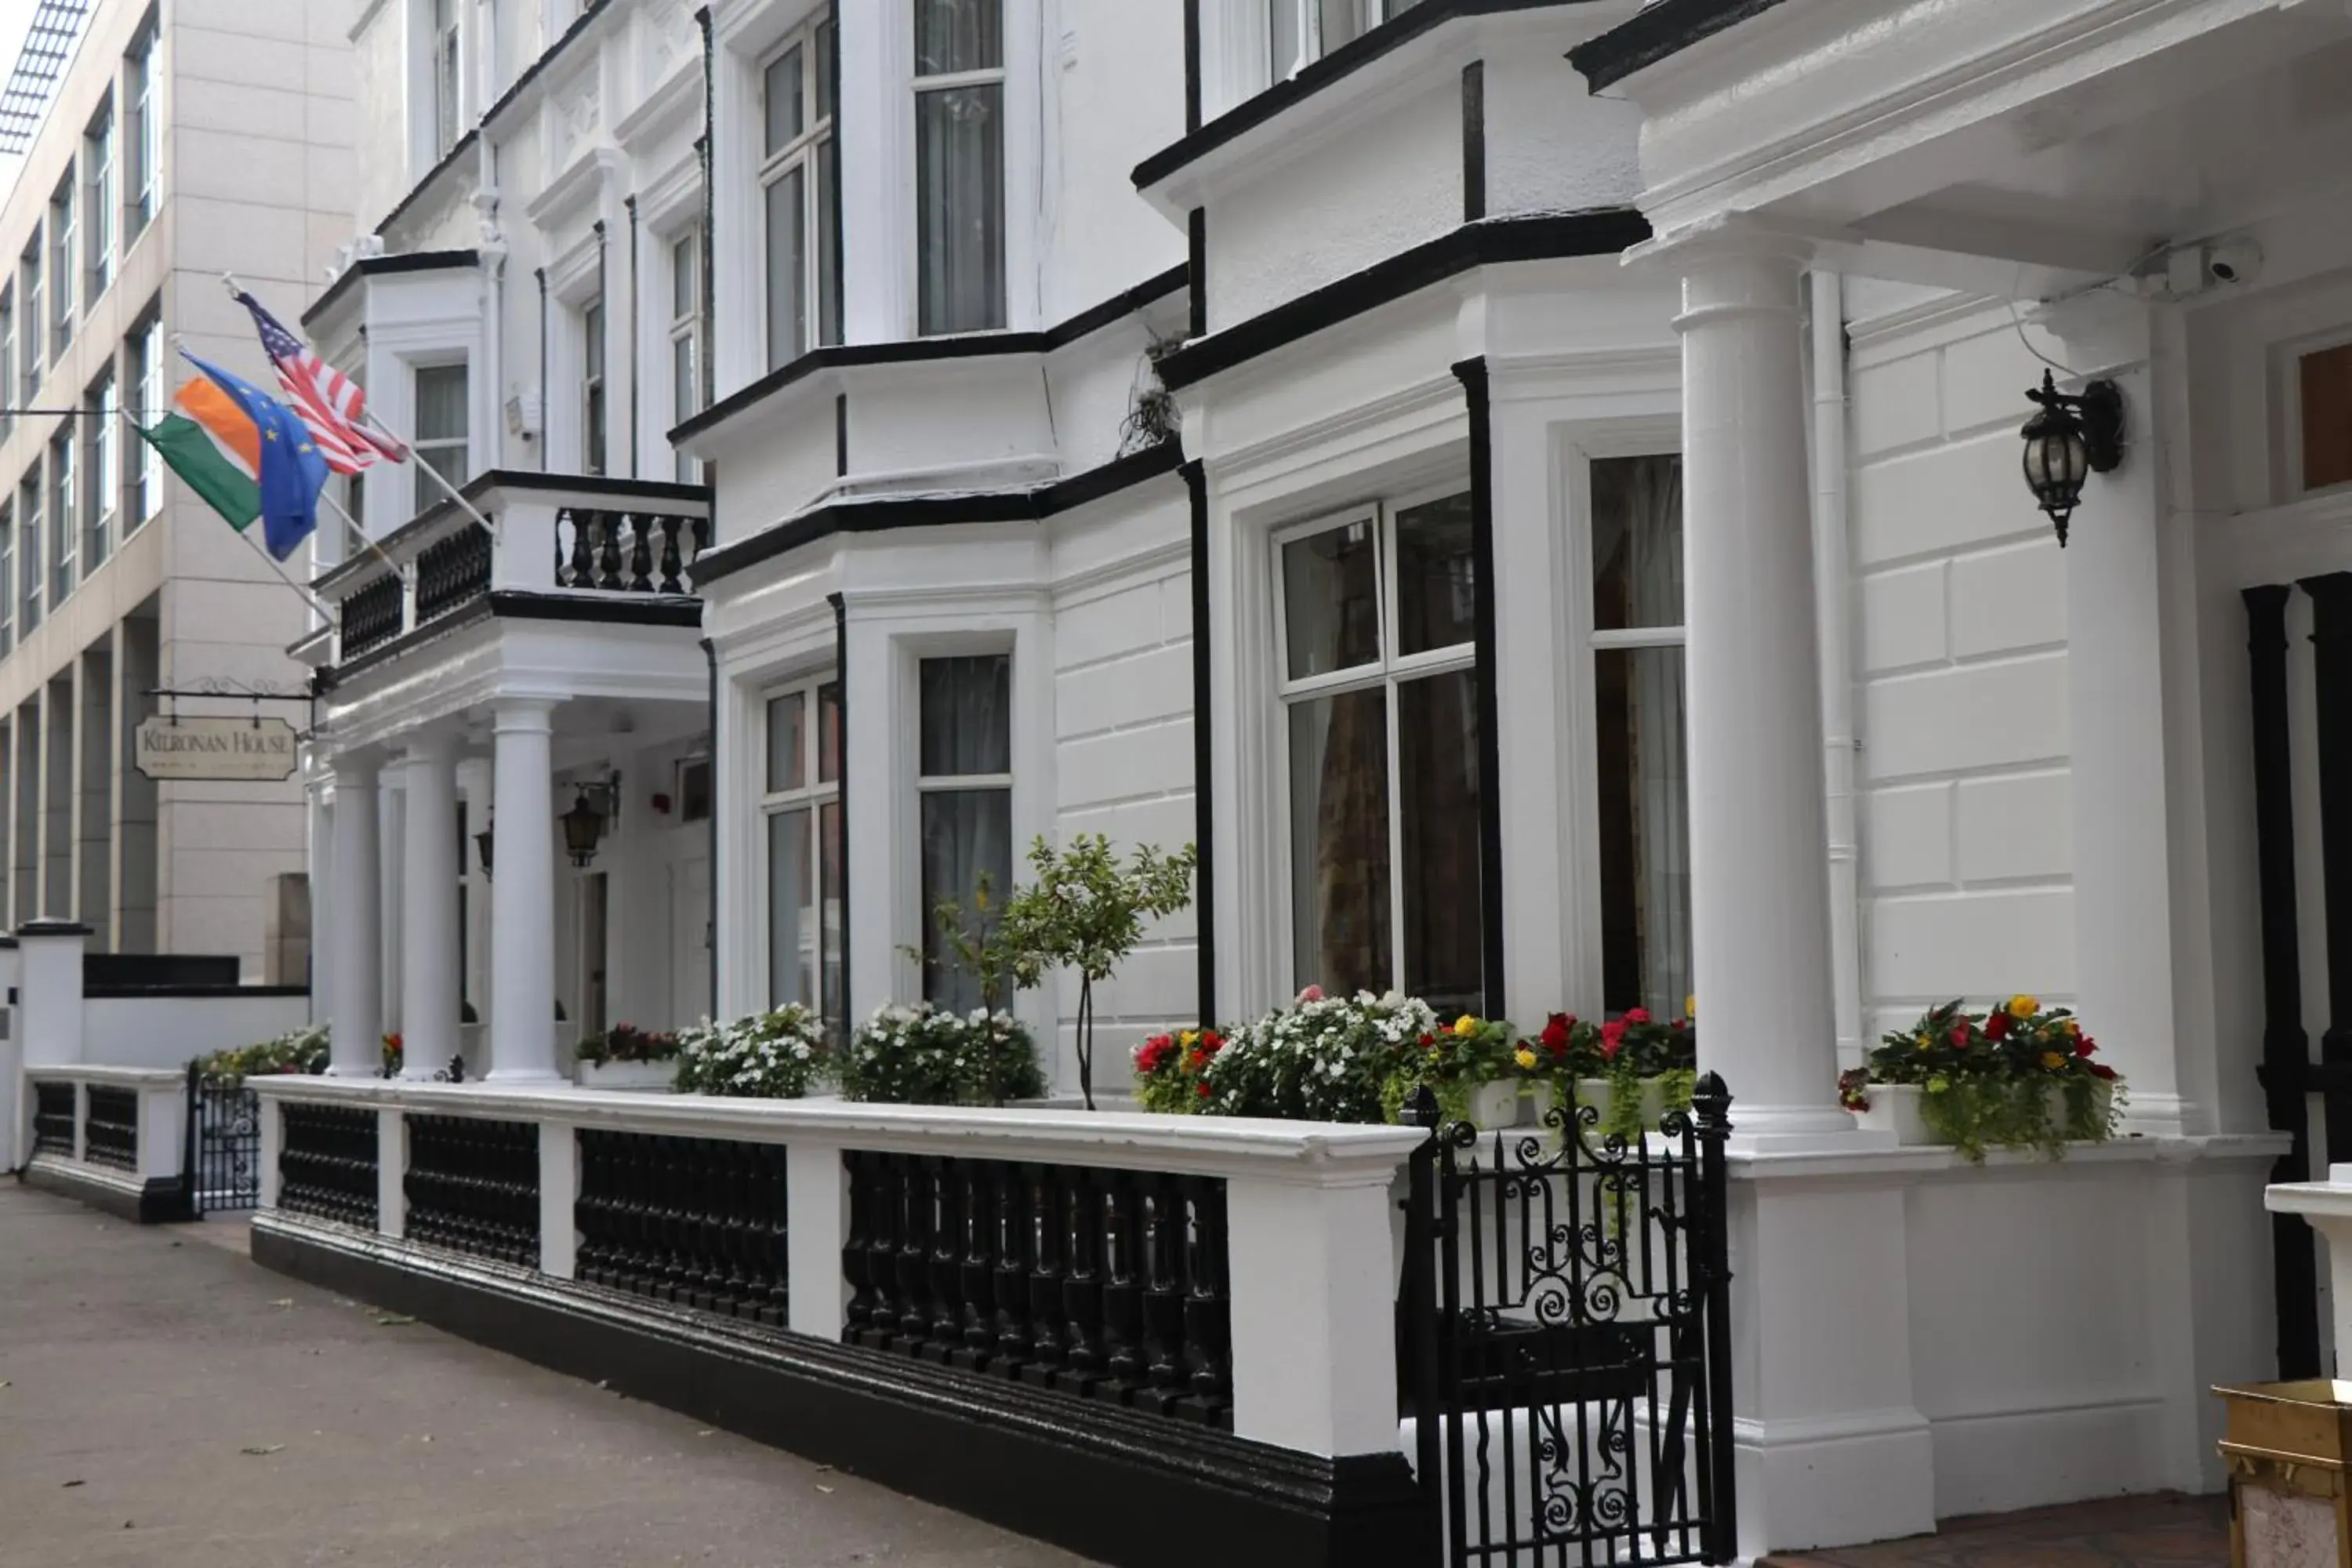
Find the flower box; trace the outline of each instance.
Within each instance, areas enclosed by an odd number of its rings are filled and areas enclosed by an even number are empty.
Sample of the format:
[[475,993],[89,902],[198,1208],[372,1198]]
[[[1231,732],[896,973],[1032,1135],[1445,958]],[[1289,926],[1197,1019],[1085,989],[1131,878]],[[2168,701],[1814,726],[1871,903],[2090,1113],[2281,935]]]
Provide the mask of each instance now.
[[[1609,1128],[1613,1100],[1612,1080],[1604,1079],[1579,1079],[1577,1093],[1580,1103],[1593,1107],[1595,1130]],[[1664,1114],[1665,1085],[1662,1079],[1652,1077],[1640,1080],[1639,1126],[1647,1131],[1658,1129]]]
[[1520,1083],[1515,1079],[1496,1079],[1479,1085],[1471,1090],[1469,1100],[1471,1122],[1482,1131],[1507,1130],[1519,1125],[1521,1113]]
[[1858,1125],[1866,1130],[1892,1132],[1898,1147],[1932,1146],[1948,1142],[1927,1128],[1920,1108],[1926,1091],[1922,1086],[1869,1082],[1863,1090],[1869,1101],[1868,1109],[1853,1111]]
[[583,1089],[668,1092],[672,1089],[677,1065],[675,1060],[583,1062],[575,1063],[575,1082]]

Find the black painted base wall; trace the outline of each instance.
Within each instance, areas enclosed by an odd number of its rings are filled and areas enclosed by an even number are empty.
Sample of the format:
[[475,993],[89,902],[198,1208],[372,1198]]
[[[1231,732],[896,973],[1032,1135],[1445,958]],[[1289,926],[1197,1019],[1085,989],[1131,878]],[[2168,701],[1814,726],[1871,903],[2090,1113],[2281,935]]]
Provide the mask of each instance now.
[[140,1224],[172,1223],[189,1219],[181,1179],[177,1176],[141,1179],[110,1172],[102,1174],[89,1167],[51,1156],[37,1156],[19,1174],[26,1184],[68,1196],[118,1216]]
[[1400,1453],[1328,1459],[829,1342],[714,1322],[597,1289],[271,1214],[255,1223],[252,1257],[265,1267],[417,1318],[492,1348],[661,1405],[1123,1568],[1420,1568],[1434,1560],[1436,1517]]

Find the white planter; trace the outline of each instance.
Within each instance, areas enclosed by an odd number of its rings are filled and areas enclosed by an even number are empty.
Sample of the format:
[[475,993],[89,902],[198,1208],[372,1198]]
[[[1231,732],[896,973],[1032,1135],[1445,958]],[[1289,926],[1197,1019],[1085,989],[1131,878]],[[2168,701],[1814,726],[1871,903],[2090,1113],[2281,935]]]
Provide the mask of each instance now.
[[1854,1112],[1858,1124],[1864,1129],[1893,1132],[1898,1146],[1930,1146],[1947,1142],[1929,1130],[1920,1113],[1925,1089],[1919,1085],[1898,1085],[1871,1082],[1863,1090],[1869,1101],[1869,1110]]
[[1482,1084],[1472,1089],[1469,1098],[1470,1121],[1482,1131],[1506,1130],[1517,1126],[1520,1113],[1519,1084],[1515,1080],[1500,1079]]
[[[1580,1102],[1593,1107],[1595,1119],[1593,1130],[1596,1136],[1605,1136],[1612,1102],[1612,1086],[1609,1079],[1581,1079],[1577,1086]],[[1645,1130],[1655,1130],[1663,1118],[1664,1085],[1659,1079],[1642,1079],[1641,1089],[1640,1126]]]
[[674,1060],[643,1062],[579,1062],[575,1064],[575,1080],[582,1088],[614,1090],[667,1091],[672,1089],[677,1063]]
[[1547,1119],[1555,1105],[1555,1089],[1552,1082],[1538,1081],[1526,1085],[1522,1091],[1522,1116],[1528,1125],[1542,1128],[1549,1126]]

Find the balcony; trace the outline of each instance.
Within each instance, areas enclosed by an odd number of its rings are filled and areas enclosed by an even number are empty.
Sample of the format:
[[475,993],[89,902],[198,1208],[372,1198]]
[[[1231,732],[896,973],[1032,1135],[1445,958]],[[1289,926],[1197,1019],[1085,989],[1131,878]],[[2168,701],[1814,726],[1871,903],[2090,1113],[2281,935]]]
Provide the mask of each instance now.
[[487,531],[457,504],[446,500],[319,579],[318,591],[334,608],[333,662],[338,668],[393,647],[408,638],[522,600],[586,620],[636,618],[637,606],[665,604],[682,608],[694,603],[694,566],[710,542],[709,490],[701,486],[493,470],[467,484],[465,496],[496,528]]

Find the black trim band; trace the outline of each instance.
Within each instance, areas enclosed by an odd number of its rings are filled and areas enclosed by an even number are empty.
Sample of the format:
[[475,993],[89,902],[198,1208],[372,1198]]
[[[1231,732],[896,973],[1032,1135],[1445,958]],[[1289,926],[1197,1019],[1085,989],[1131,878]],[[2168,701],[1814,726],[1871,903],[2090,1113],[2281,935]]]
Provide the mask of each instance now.
[[185,1194],[180,1174],[142,1179],[131,1173],[105,1171],[50,1154],[34,1155],[19,1174],[26,1184],[68,1197],[135,1224],[173,1223],[189,1218]]
[[426,270],[470,268],[479,264],[478,252],[472,249],[424,251],[355,258],[297,320],[306,328],[331,310],[361,279]]
[[918,496],[828,503],[722,548],[704,552],[694,567],[697,591],[751,566],[837,533],[879,532],[906,528],[973,523],[1039,521],[1177,468],[1182,457],[1175,442],[1167,441],[1049,484],[1024,490],[982,492],[958,496]]
[[85,987],[84,995],[92,998],[200,998],[292,997],[310,995],[310,987],[303,984],[248,984],[210,985],[199,984],[163,984],[149,985],[132,984],[91,984]]
[[1203,464],[1197,460],[1183,463],[1180,470],[1187,487],[1190,510],[1190,584],[1192,619],[1191,651],[1193,728],[1196,869],[1196,958],[1198,965],[1199,1022],[1202,1028],[1216,1027],[1215,851],[1213,794],[1213,643],[1210,636],[1209,551],[1210,510]]
[[1200,0],[1183,0],[1183,35],[1185,100],[1185,127],[1188,135],[1200,131],[1202,113]]
[[1490,1019],[1506,1016],[1501,771],[1499,757],[1498,643],[1493,501],[1489,379],[1485,359],[1473,357],[1451,367],[1464,387],[1468,421],[1475,634],[1478,678],[1480,889],[1484,1012]]
[[[2352,573],[2336,573],[2299,581],[2312,601],[2320,839],[2319,853],[2325,895],[2324,959],[2330,1019],[2320,1039],[2320,1065],[2340,1071],[2352,1068]],[[2352,1094],[2332,1093],[2324,1100],[2326,1144],[2329,1151],[2352,1150]]]
[[260,1266],[420,1319],[490,1348],[674,1410],[1122,1568],[1196,1568],[1204,1560],[1334,1568],[1415,1568],[1433,1532],[1430,1501],[1399,1452],[1328,1459],[1055,1393],[784,1331],[701,1321],[692,1312],[268,1212],[253,1224],[251,1255]]
[[1486,216],[1486,168],[1484,116],[1483,60],[1471,62],[1463,68],[1461,79],[1462,144],[1465,223],[1475,223]]
[[824,370],[1054,352],[1112,324],[1185,286],[1189,268],[1181,265],[1166,270],[1048,329],[1030,331],[990,331],[870,343],[829,345],[814,349],[741,388],[668,431],[673,445],[690,439],[793,384]]
[[1581,212],[1497,219],[1468,224],[1177,350],[1158,362],[1161,382],[1171,390],[1184,387],[1474,268],[1532,260],[1614,254],[1650,238],[1650,226],[1639,212],[1626,208],[1601,208]]
[[1693,45],[1780,4],[1781,0],[1656,0],[1625,22],[1569,50],[1567,58],[1587,79],[1590,91],[1598,92]]
[[1206,287],[1207,244],[1205,209],[1196,205],[1187,214],[1188,272],[1191,282],[1189,304],[1189,337],[1197,340],[1208,334],[1208,305]]

